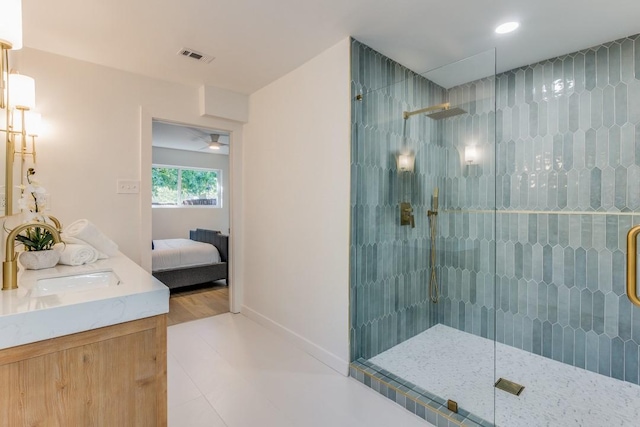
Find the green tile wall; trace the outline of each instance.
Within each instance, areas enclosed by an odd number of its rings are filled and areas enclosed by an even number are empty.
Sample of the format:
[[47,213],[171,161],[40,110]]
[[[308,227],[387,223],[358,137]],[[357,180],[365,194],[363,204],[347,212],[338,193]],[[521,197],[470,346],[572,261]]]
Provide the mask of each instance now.
[[[369,358],[427,329],[436,322],[436,307],[429,302],[425,284],[428,276],[429,236],[425,215],[418,214],[428,209],[432,187],[444,184],[446,149],[439,143],[434,143],[440,131],[435,124],[423,120],[403,120],[402,111],[417,109],[443,102],[445,90],[366,46],[354,40],[351,47],[353,111],[352,116],[351,265],[351,355],[354,361],[360,357]],[[415,173],[397,172],[396,155],[405,149],[416,152]],[[412,202],[416,216],[416,229],[399,225],[399,202]],[[362,95],[362,100],[356,100],[357,95]]]

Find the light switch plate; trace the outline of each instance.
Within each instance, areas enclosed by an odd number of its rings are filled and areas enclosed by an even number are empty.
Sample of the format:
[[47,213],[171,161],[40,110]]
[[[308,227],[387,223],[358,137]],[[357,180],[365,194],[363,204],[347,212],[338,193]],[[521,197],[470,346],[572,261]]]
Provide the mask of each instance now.
[[136,180],[117,180],[117,194],[132,194],[139,193],[140,189],[140,181]]

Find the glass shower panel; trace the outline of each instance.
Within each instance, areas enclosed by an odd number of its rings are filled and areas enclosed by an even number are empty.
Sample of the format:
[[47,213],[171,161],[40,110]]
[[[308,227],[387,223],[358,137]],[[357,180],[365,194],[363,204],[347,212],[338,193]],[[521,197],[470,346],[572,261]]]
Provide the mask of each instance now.
[[495,170],[494,164],[495,134],[495,53],[491,51],[426,74],[418,75],[358,42],[352,41],[352,88],[354,97],[352,119],[351,356],[351,374],[436,425],[492,425],[494,420],[494,360],[495,294],[494,290]]
[[496,377],[507,379],[524,387],[519,397],[499,389],[496,393],[496,424],[504,426],[640,426],[639,346],[640,342],[640,308],[632,304],[626,293],[627,232],[634,225],[640,224],[640,157],[638,153],[640,118],[637,109],[640,93],[631,51],[638,48],[638,35],[503,73],[497,76],[497,122],[496,195],[497,199],[496,312]]

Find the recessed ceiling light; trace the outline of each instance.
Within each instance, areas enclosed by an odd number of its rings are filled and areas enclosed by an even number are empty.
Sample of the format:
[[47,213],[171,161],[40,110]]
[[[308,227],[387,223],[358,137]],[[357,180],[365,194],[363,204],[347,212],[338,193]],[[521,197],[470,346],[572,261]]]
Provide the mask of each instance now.
[[495,32],[499,34],[504,34],[509,33],[515,30],[520,26],[519,22],[510,22],[504,23],[495,28]]

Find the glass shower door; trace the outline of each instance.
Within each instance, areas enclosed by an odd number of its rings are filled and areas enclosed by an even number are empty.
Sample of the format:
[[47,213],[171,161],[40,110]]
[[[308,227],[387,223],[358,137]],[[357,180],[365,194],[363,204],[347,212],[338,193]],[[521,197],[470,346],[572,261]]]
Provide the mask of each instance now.
[[524,387],[520,396],[498,390],[496,397],[496,424],[504,426],[640,426],[639,346],[640,342],[640,308],[632,304],[626,292],[627,231],[640,222],[640,158],[638,151],[640,116],[637,106],[640,93],[632,59],[634,46],[638,49],[638,35],[500,74],[497,79],[497,169],[496,374]]

